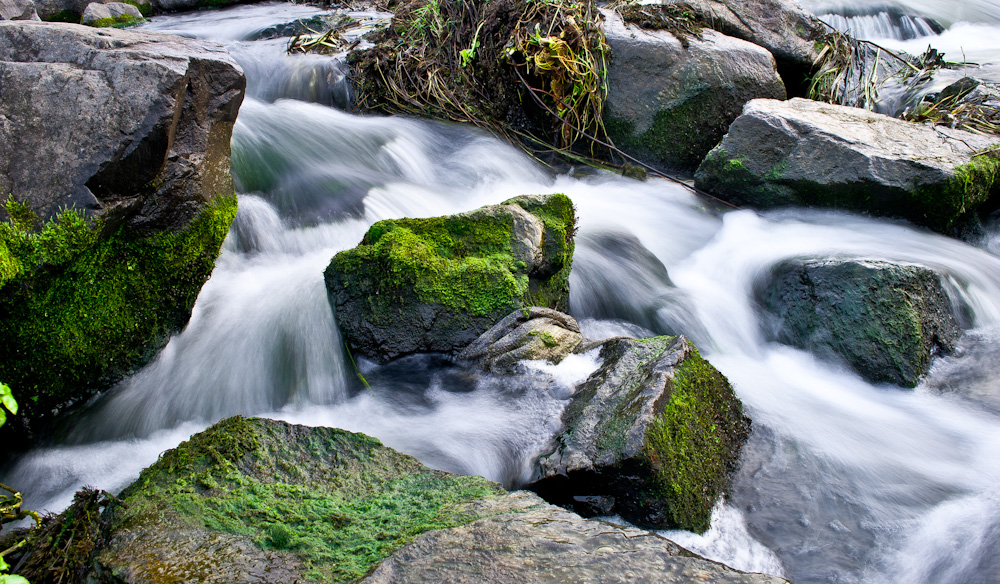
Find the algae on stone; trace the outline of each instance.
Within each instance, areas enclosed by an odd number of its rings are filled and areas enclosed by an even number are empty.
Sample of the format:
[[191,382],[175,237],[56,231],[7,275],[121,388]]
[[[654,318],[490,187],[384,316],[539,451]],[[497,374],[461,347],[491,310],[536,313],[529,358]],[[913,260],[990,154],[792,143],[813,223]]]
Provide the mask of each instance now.
[[[395,550],[425,531],[464,525],[485,515],[474,504],[502,496],[503,488],[481,477],[453,475],[424,467],[415,459],[385,447],[377,439],[337,429],[297,426],[277,421],[237,417],[226,419],[165,454],[120,495],[124,505],[115,516],[110,543],[97,560],[102,569],[131,581],[171,581],[175,575],[186,581],[211,582],[242,581],[248,572],[275,575],[267,581],[351,582],[361,578]],[[243,550],[229,561],[217,562],[213,545],[221,541],[221,547],[240,545]]]
[[463,214],[436,218],[385,220],[372,225],[359,246],[336,254],[325,273],[327,287],[341,331],[352,350],[382,361],[422,351],[450,352],[460,350],[512,311],[525,306],[541,306],[566,311],[568,302],[568,278],[572,262],[575,216],[571,201],[564,195],[523,196]]
[[236,211],[236,196],[222,196],[206,206],[185,229],[140,236],[124,225],[106,237],[99,237],[100,224],[91,226],[75,211],[66,211],[37,230],[27,230],[13,221],[0,225],[0,328],[0,378],[15,387],[23,398],[26,422],[106,388],[149,360],[170,334],[178,331],[187,321],[200,289],[211,273],[220,248]]
[[701,357],[695,346],[681,336],[644,339],[617,338],[606,341],[600,352],[604,364],[580,386],[562,417],[567,430],[557,437],[554,451],[540,459],[540,479],[530,487],[551,502],[571,507],[583,514],[617,514],[638,525],[659,529],[679,527],[699,532],[707,530],[715,501],[725,493],[730,475],[735,471],[741,447],[749,433],[750,421],[742,413],[742,405],[726,378]]

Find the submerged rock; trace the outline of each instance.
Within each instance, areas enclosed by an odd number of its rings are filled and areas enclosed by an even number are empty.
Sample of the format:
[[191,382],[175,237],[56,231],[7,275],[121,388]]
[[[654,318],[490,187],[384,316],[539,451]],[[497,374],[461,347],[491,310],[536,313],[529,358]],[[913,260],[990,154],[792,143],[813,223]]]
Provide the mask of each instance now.
[[950,352],[961,332],[950,302],[937,275],[927,268],[866,260],[807,260],[785,262],[774,268],[771,280],[757,294],[761,303],[777,317],[772,336],[780,342],[807,349],[824,358],[842,360],[868,381],[914,387],[929,368],[933,354]]
[[993,140],[973,133],[913,123],[859,109],[794,98],[790,101],[756,100],[749,103],[719,145],[710,152],[695,174],[697,187],[736,204],[764,208],[789,205],[829,207],[858,211],[880,216],[900,217],[942,232],[949,232],[990,197],[1000,166],[1000,162],[993,154],[976,154],[991,147]]
[[385,447],[377,439],[336,429],[298,426],[276,421],[235,417],[219,423],[164,454],[119,496],[125,504],[116,510],[107,545],[94,562],[101,582],[129,583],[152,582],[354,582],[398,549],[425,531],[460,526],[497,512],[485,505],[505,494],[501,487],[480,477],[458,476],[424,467],[415,459]]
[[580,386],[562,417],[566,430],[556,438],[555,450],[539,459],[540,479],[529,487],[549,501],[588,515],[618,514],[637,525],[661,529],[677,527],[702,532],[708,528],[713,505],[726,490],[730,474],[736,469],[740,449],[749,434],[750,420],[743,415],[742,406],[725,377],[701,357],[694,345],[682,336],[643,339],[617,338],[606,341],[601,350],[603,365]]
[[744,104],[755,98],[785,99],[785,88],[775,68],[774,58],[762,47],[709,30],[679,39],[667,30],[647,30],[624,24],[616,12],[606,11],[605,33],[613,54],[608,69],[608,95],[605,108],[605,124],[615,145],[632,155],[657,166],[692,171],[725,133],[731,122],[739,116]]
[[436,218],[387,220],[373,224],[358,247],[338,253],[325,271],[326,286],[340,329],[351,350],[382,362],[417,352],[458,352],[511,312],[524,307],[539,306],[566,311],[568,302],[568,281],[574,245],[575,217],[571,201],[564,195],[525,196],[463,214]]
[[458,359],[476,362],[481,368],[496,372],[512,372],[520,360],[545,360],[556,365],[583,342],[583,336],[575,319],[570,316],[554,310],[540,307],[531,307],[514,311],[457,354]]
[[464,526],[424,533],[382,563],[362,584],[411,584],[437,583],[464,584],[559,584],[567,582],[617,584],[648,582],[667,584],[684,584],[692,582],[712,582],[718,584],[785,584],[785,579],[767,575],[743,573],[697,556],[656,534],[595,520],[584,519],[561,508],[546,504],[530,493],[517,492],[481,506],[488,516]]
[[[220,45],[167,35],[97,29],[60,23],[0,22],[0,195],[7,203],[0,211],[0,323],[0,379],[14,387],[24,409],[12,424],[21,430],[43,416],[105,389],[150,359],[171,334],[181,329],[189,318],[196,297],[210,274],[237,207],[229,170],[229,140],[245,84],[242,72]],[[5,427],[23,440],[27,433]]]

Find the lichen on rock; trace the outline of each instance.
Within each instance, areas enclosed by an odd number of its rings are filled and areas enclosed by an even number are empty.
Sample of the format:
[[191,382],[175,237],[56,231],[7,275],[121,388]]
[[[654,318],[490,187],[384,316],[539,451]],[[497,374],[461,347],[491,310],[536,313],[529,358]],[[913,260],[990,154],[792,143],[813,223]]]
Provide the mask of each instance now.
[[325,272],[327,290],[341,331],[351,349],[382,362],[417,352],[454,352],[463,348],[505,316],[524,306],[541,306],[566,311],[568,302],[568,281],[574,247],[575,217],[572,202],[564,195],[521,196],[497,205],[447,217],[388,220],[373,224],[359,246],[336,254]]

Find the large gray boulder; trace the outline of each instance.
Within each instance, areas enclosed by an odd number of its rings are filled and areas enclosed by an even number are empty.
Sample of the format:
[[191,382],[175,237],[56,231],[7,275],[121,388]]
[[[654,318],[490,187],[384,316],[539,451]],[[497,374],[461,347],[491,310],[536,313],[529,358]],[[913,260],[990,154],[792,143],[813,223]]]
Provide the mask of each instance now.
[[569,297],[568,279],[574,246],[575,218],[572,202],[564,194],[521,197],[466,213],[438,218],[386,220],[373,224],[358,247],[338,253],[325,270],[326,287],[341,331],[351,350],[382,362],[417,352],[458,352],[514,310],[539,306],[566,311]]
[[40,20],[35,8],[35,4],[33,0],[0,0],[0,21],[7,20]]
[[713,505],[728,489],[729,477],[736,468],[740,450],[749,434],[750,420],[743,415],[742,405],[725,377],[701,357],[694,345],[682,336],[642,339],[616,338],[606,341],[601,348],[602,366],[578,387],[562,418],[565,429],[556,439],[554,450],[539,459],[538,480],[529,487],[548,501],[571,508],[584,515],[618,514],[636,525],[660,529],[679,527],[699,532],[708,529]]
[[839,208],[884,216],[899,217],[947,233],[990,197],[1000,163],[993,154],[976,155],[992,146],[994,139],[963,131],[913,123],[859,109],[794,98],[788,101],[756,100],[748,103],[721,143],[710,152],[695,174],[696,186],[732,203],[762,208],[795,205]]
[[138,7],[120,2],[111,2],[105,3],[91,2],[85,9],[81,20],[82,24],[101,27],[126,24],[137,24],[145,20]]
[[606,11],[605,33],[612,52],[608,70],[608,93],[604,113],[606,128],[615,145],[627,153],[655,166],[677,170],[693,171],[706,153],[714,147],[747,102],[755,98],[785,99],[785,88],[775,68],[775,60],[765,49],[711,30],[680,40],[667,30],[645,30],[633,25],[626,25],[615,12]]
[[700,557],[655,534],[580,517],[525,492],[508,493],[482,477],[458,476],[427,468],[414,459],[385,447],[373,438],[336,429],[297,426],[277,421],[236,417],[221,422],[166,453],[120,494],[120,501],[86,489],[77,495],[72,507],[58,517],[46,517],[40,536],[6,558],[32,581],[42,581],[57,569],[66,570],[66,547],[74,543],[74,559],[84,555],[85,561],[71,570],[80,581],[104,584],[168,582],[231,583],[360,582],[374,584],[414,582],[488,584],[587,582],[716,582],[722,584],[781,584],[785,579],[743,573]]
[[788,581],[774,576],[743,573],[697,556],[658,535],[637,529],[586,519],[555,506],[548,505],[530,493],[516,492],[480,507],[488,516],[464,526],[422,534],[382,563],[362,584],[413,584],[436,583],[465,584],[561,584],[567,582],[617,584],[644,582],[664,584],[685,584],[693,582],[710,582],[718,584],[780,584]]
[[866,260],[797,260],[782,263],[775,267],[770,280],[758,292],[759,300],[775,317],[770,333],[777,341],[810,350],[821,357],[845,362],[861,376],[872,382],[914,387],[927,371],[935,354],[950,352],[961,332],[950,302],[938,276],[925,267]]
[[97,30],[63,23],[0,22],[0,84],[5,89],[0,104],[0,191],[28,204],[43,219],[68,206],[147,229],[176,228],[187,224],[212,196],[234,192],[229,167],[229,139],[243,95],[246,81],[240,68],[220,45],[162,34],[113,30]]

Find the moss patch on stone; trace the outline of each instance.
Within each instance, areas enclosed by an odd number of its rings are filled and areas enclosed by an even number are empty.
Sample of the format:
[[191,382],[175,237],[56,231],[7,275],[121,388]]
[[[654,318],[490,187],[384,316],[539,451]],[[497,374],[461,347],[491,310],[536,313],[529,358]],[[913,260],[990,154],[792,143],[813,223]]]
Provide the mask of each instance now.
[[102,28],[107,27],[120,28],[124,28],[141,24],[146,20],[143,18],[136,18],[135,16],[128,14],[122,14],[111,18],[106,18],[96,19],[85,24],[92,27]]
[[0,226],[0,265],[4,274],[0,287],[0,378],[15,388],[23,399],[26,418],[47,414],[62,405],[106,388],[148,360],[167,338],[186,324],[198,293],[209,276],[236,210],[236,196],[223,196],[210,203],[184,230],[141,237],[123,226],[106,238],[97,236],[103,226],[90,224],[74,211],[67,211],[39,228],[27,229],[13,220]]
[[[504,317],[522,306],[542,306],[563,311],[568,310],[568,279],[572,263],[575,218],[571,200],[561,195],[520,197],[468,213],[435,218],[386,220],[372,225],[359,246],[336,254],[325,272],[327,285],[342,331],[353,348],[369,356],[385,351],[390,358],[419,350],[446,351],[459,349]],[[506,206],[518,206],[542,221],[542,260],[530,259],[531,265],[518,255],[519,237],[514,213]],[[388,348],[386,339],[401,337],[396,348]],[[360,339],[361,334],[384,338]],[[433,321],[433,326],[425,327],[423,321]],[[425,338],[429,333],[437,339]]]
[[350,582],[361,578],[391,553],[423,532],[466,524],[481,517],[472,504],[504,495],[502,487],[481,477],[457,476],[423,467],[417,460],[384,447],[377,439],[332,428],[309,428],[268,420],[237,417],[224,420],[164,455],[121,495],[126,507],[116,515],[114,530],[167,530],[186,525],[249,537],[262,549],[284,550],[301,559],[304,579],[325,582]]
[[669,512],[673,521],[697,532],[708,530],[714,501],[725,491],[727,478],[735,471],[740,448],[749,431],[749,423],[742,415],[742,410],[733,406],[731,386],[725,377],[694,350],[678,369],[670,385],[670,398],[662,414],[654,418],[645,438],[644,455],[649,465],[654,469],[658,490],[669,502]]

